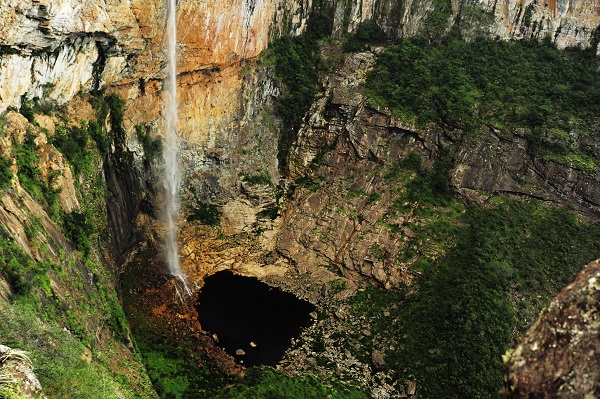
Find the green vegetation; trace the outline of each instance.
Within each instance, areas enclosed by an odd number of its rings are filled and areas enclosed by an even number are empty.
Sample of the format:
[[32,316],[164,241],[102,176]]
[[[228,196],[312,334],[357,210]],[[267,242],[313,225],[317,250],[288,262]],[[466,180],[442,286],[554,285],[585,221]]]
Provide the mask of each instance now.
[[100,126],[100,122],[94,121],[88,121],[88,131],[91,137],[94,141],[99,152],[101,156],[105,156],[108,154],[110,143],[110,139]]
[[36,124],[35,117],[34,113],[35,113],[32,102],[22,97],[22,102],[19,111],[30,123],[35,124]]
[[386,42],[386,36],[384,31],[380,28],[374,20],[364,20],[357,27],[356,33],[346,38],[342,49],[347,52],[353,52],[360,51],[366,48],[370,45],[380,45]]
[[242,176],[242,180],[252,186],[257,185],[265,185],[274,186],[271,176],[269,172],[261,169],[255,174],[251,175],[243,174]]
[[0,192],[6,188],[10,186],[13,175],[11,169],[12,161],[3,157],[0,157]]
[[160,398],[170,399],[213,398],[220,388],[230,380],[218,368],[211,366],[198,366],[194,358],[193,351],[176,345],[147,333],[139,331],[135,335],[136,344],[142,355],[146,369],[156,391]]
[[43,205],[47,212],[52,218],[56,219],[59,213],[58,204],[58,196],[60,188],[54,188],[54,180],[58,175],[51,173],[44,177],[38,167],[40,160],[37,154],[37,147],[34,141],[35,137],[33,133],[28,130],[23,143],[14,142],[13,153],[17,162],[18,172],[17,174],[21,185],[36,200]]
[[279,163],[284,170],[288,151],[296,136],[303,119],[320,88],[318,77],[322,64],[319,53],[319,41],[330,34],[332,27],[332,20],[333,11],[330,5],[321,0],[313,1],[312,11],[306,33],[293,37],[285,36],[274,41],[270,47],[265,63],[273,65],[275,75],[281,84],[283,89],[278,101],[276,110],[282,120],[283,124],[278,143],[278,155]]
[[39,320],[34,310],[18,304],[12,307],[0,309],[0,335],[3,344],[15,348],[21,348],[28,351],[33,364],[36,375],[44,388],[44,395],[50,399],[67,398],[95,399],[99,397],[112,398],[131,398],[138,397],[139,392],[135,392],[135,384],[122,374],[117,378],[110,372],[111,366],[106,360],[102,362],[96,361],[89,363],[82,357],[85,347],[80,341],[62,327],[45,323]]
[[283,37],[277,40],[271,45],[267,62],[273,62],[276,77],[282,83],[283,91],[277,103],[277,112],[282,119],[283,125],[278,144],[280,163],[285,160],[290,146],[293,142],[304,117],[319,89],[318,73],[320,66],[320,60],[316,39],[306,35],[294,37]]
[[290,377],[271,368],[264,367],[259,369],[255,367],[248,370],[247,375],[238,383],[234,385],[228,390],[214,397],[216,399],[262,399],[266,398],[277,399],[320,399],[325,398],[338,399],[365,399],[369,397],[368,395],[355,389],[343,387],[336,384],[328,384],[320,379],[309,375],[294,377]]
[[[425,27],[424,32],[426,32],[429,42],[438,42],[445,36],[448,30],[452,13],[452,5],[450,0],[434,0],[433,4],[434,7],[428,14],[425,21]],[[415,10],[420,10],[418,7],[419,3],[417,1],[413,6]]]
[[413,203],[417,202],[422,205],[439,206],[447,206],[452,203],[454,193],[449,184],[448,175],[452,165],[452,160],[453,154],[448,154],[436,160],[431,168],[425,167],[422,163],[422,159],[420,154],[416,152],[411,152],[408,157],[392,164],[385,172],[384,178],[391,181],[401,179],[404,183],[406,187],[406,194],[397,198],[394,204],[394,209],[398,211],[408,211],[409,208],[402,205],[405,202]]
[[192,195],[187,199],[188,205],[188,211],[190,212],[187,217],[187,222],[199,221],[203,224],[213,226],[219,225],[222,212],[218,210],[217,206],[213,204],[207,203],[201,200],[193,186],[189,186],[189,190]]
[[[59,210],[57,198],[59,191],[53,184],[57,173],[42,174],[34,133],[28,130],[22,143],[13,142],[13,153],[18,169],[18,177],[22,187],[32,195],[63,230],[63,234],[72,242],[78,252],[63,247],[61,240],[52,239],[45,231],[43,217],[30,216],[23,223],[29,245],[36,260],[27,255],[8,234],[0,230],[0,278],[10,283],[12,295],[0,311],[0,343],[30,352],[34,368],[48,398],[117,398],[152,397],[152,390],[141,366],[126,355],[120,343],[129,343],[128,326],[114,288],[114,278],[109,271],[110,265],[103,265],[91,250],[100,248],[105,254],[103,244],[108,243],[106,212],[104,197],[105,184],[101,170],[92,166],[99,163],[98,154],[89,144],[89,136],[108,137],[100,126],[105,123],[89,122],[77,127],[59,126],[50,141],[62,152],[75,174],[85,178],[74,179],[81,210],[64,214]],[[10,163],[1,159],[0,174],[6,177],[6,185],[10,182]],[[99,102],[110,113],[110,104],[100,97]],[[113,105],[122,106],[122,102],[114,100]],[[25,103],[26,113],[30,105]]]
[[[443,44],[433,45],[422,39],[414,38],[404,40],[380,55],[372,72],[368,75],[365,92],[375,104],[392,108],[399,115],[420,125],[435,123],[450,131],[459,129],[467,133],[475,133],[486,126],[505,133],[516,127],[524,127],[530,130],[528,138],[536,155],[570,163],[577,167],[598,169],[598,157],[590,149],[568,140],[569,132],[576,131],[579,138],[594,134],[594,127],[590,124],[600,113],[600,75],[597,71],[600,63],[592,50],[573,50],[559,51],[551,43],[532,41],[506,42],[482,39],[467,43],[463,40],[447,38]],[[595,164],[590,164],[589,158],[595,159]]]
[[36,114],[54,115],[58,113],[59,109],[58,102],[54,99],[50,97],[51,90],[55,87],[54,83],[49,82],[42,85],[42,98],[34,97],[32,103],[33,101],[33,112]]
[[301,177],[295,181],[295,185],[299,187],[305,188],[312,192],[316,192],[321,186],[319,182],[315,180],[312,176],[308,175],[306,175]]
[[[108,156],[111,143],[115,142],[122,143],[124,139],[123,117],[125,101],[114,93],[108,95],[104,95],[104,90],[92,93],[94,95],[90,100],[95,109],[97,118],[95,122],[89,121],[89,135],[93,138],[102,157]],[[110,128],[110,133],[103,128],[107,117],[109,117]],[[121,146],[116,146],[116,151],[122,151]]]
[[34,283],[38,282],[37,280],[47,278],[46,274],[47,270],[44,265],[39,265],[34,262],[13,242],[0,235],[0,273],[9,283],[17,295],[28,295],[30,292]]
[[[430,229],[417,230],[417,241],[427,238],[439,241],[447,240],[454,243],[442,257],[417,262],[423,272],[416,282],[417,289],[410,296],[404,286],[382,291],[372,288],[352,298],[355,311],[371,319],[372,330],[388,339],[396,349],[386,352],[386,366],[400,380],[416,378],[420,396],[426,398],[465,398],[498,397],[502,384],[502,356],[510,344],[528,328],[544,305],[567,283],[578,270],[600,252],[600,224],[580,221],[575,214],[567,210],[547,208],[537,201],[516,201],[499,198],[495,206],[486,209],[474,206],[468,207],[464,213],[455,214],[452,229],[429,236]],[[386,308],[401,324],[393,329],[381,312]]]
[[150,133],[150,125],[136,125],[135,128],[138,140],[140,141],[143,147],[144,153],[145,162],[145,166],[148,167],[151,161],[161,156],[163,147],[160,138],[153,138]]
[[91,249],[91,243],[89,239],[90,235],[94,232],[94,226],[89,222],[90,217],[84,212],[71,211],[73,212],[64,214],[63,223],[66,237],[71,241],[77,250],[83,253],[86,258],[89,254]]
[[88,175],[92,173],[92,158],[88,148],[90,125],[84,122],[81,127],[73,126],[69,127],[61,126],[57,126],[53,137],[51,138],[50,143],[56,147],[66,158],[73,170],[74,175],[78,176],[82,174]]
[[279,214],[279,207],[277,203],[273,203],[262,210],[255,215],[259,219],[263,219],[268,218],[272,220],[276,219]]

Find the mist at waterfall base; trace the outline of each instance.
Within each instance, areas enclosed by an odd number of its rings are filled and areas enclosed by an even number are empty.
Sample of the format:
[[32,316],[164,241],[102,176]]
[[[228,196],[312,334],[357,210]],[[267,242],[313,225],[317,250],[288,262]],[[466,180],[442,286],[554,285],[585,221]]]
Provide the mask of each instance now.
[[[244,277],[225,271],[209,276],[198,296],[197,309],[200,323],[204,330],[217,335],[219,344],[228,353],[247,366],[267,365],[274,366],[281,360],[292,339],[299,336],[302,328],[309,326],[312,320],[310,313],[316,310],[313,305],[290,294],[269,286],[254,278]],[[242,349],[246,355],[236,355],[237,349]]]
[[163,183],[165,191],[165,210],[167,226],[167,235],[165,241],[169,273],[181,281],[182,287],[178,288],[178,292],[182,299],[184,294],[190,294],[186,278],[181,269],[178,250],[177,229],[177,219],[180,207],[179,196],[179,191],[181,184],[181,176],[178,163],[179,147],[179,142],[176,129],[178,117],[177,102],[177,90],[176,77],[177,73],[176,52],[176,46],[177,42],[175,13],[176,9],[176,0],[167,0],[167,10],[166,32],[167,40],[167,71],[164,83],[165,87],[166,99],[164,108],[166,123],[165,139],[163,151],[164,168]]

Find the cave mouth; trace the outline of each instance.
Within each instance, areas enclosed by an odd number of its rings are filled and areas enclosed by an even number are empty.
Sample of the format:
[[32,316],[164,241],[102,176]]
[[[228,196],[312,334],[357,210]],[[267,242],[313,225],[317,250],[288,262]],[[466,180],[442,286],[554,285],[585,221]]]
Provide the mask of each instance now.
[[247,366],[267,365],[274,366],[282,359],[293,338],[298,337],[303,327],[309,326],[312,320],[310,313],[315,311],[315,306],[291,294],[269,286],[255,278],[240,276],[224,270],[206,278],[205,283],[199,294],[196,306],[200,323],[204,330],[217,335],[220,345],[239,362]]

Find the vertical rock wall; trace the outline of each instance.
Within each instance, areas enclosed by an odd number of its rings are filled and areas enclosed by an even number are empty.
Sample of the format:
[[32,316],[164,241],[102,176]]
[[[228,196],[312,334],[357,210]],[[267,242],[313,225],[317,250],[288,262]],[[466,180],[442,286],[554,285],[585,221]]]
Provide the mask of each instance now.
[[[600,2],[595,0],[450,0],[452,13],[448,16],[448,26],[454,22],[458,23],[465,37],[485,35],[502,39],[543,38],[547,36],[556,43],[559,48],[578,46],[584,47],[595,46],[599,40],[600,14]],[[333,0],[335,11],[334,36],[339,37],[345,33],[354,31],[360,22],[369,19],[375,20],[392,37],[410,36],[428,29],[427,20],[429,14],[434,8],[442,6],[445,1],[419,0],[363,0],[359,1],[341,0]]]

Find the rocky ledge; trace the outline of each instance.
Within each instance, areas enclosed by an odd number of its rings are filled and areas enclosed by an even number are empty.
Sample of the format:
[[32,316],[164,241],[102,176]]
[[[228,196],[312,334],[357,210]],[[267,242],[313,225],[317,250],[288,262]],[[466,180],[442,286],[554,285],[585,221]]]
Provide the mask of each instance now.
[[600,258],[588,265],[578,274],[573,282],[563,289],[542,314],[535,326],[531,328],[512,354],[506,368],[505,383],[505,398],[581,398],[590,399],[600,397]]

